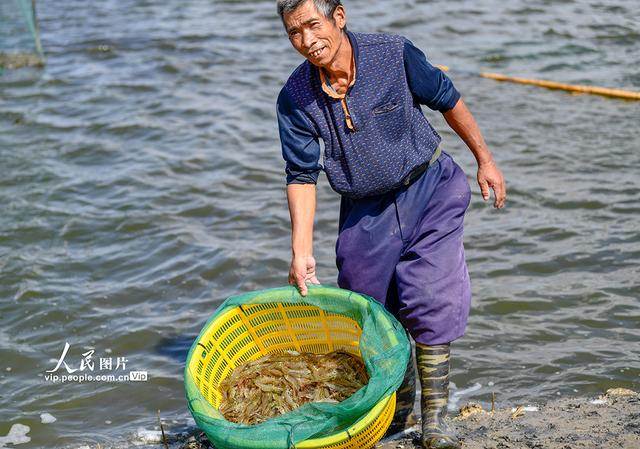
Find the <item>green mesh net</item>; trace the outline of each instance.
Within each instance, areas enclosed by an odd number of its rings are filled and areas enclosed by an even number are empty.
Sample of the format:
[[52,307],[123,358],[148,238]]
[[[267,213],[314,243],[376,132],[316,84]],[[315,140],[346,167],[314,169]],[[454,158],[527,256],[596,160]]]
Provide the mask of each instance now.
[[36,14],[36,7],[35,0],[0,0],[0,69],[13,69],[28,66],[39,66],[44,64],[44,56],[40,40]]
[[[212,443],[219,449],[275,449],[290,448],[305,440],[325,437],[344,431],[364,416],[381,400],[396,391],[402,382],[409,357],[410,344],[403,326],[377,302],[370,297],[334,287],[320,286],[310,286],[307,297],[302,297],[294,287],[289,287],[251,292],[229,298],[217,309],[194,342],[188,354],[185,372],[185,390],[189,408],[198,426],[205,432]],[[219,411],[207,401],[198,387],[196,377],[189,369],[193,358],[204,354],[202,343],[211,323],[231,309],[248,305],[273,303],[313,305],[330,314],[338,314],[354,319],[362,331],[359,340],[360,353],[370,377],[369,383],[345,400],[337,404],[320,402],[308,403],[288,413],[255,425],[236,424],[225,420]],[[213,369],[205,366],[202,371]],[[209,351],[216,350],[210,344]]]

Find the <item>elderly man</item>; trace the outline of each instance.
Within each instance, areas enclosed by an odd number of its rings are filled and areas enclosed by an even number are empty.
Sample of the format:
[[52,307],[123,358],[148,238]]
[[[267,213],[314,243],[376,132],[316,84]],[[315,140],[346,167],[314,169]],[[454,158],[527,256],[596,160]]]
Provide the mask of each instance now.
[[[415,340],[418,370],[421,379],[422,439],[424,448],[459,448],[459,443],[445,423],[448,396],[449,344],[464,334],[471,299],[470,284],[463,251],[463,219],[470,200],[470,189],[464,172],[439,146],[441,138],[422,114],[420,103],[443,114],[450,127],[461,137],[478,161],[477,181],[485,201],[493,188],[496,208],[502,208],[506,198],[505,184],[473,117],[450,80],[427,61],[425,55],[403,36],[352,33],[346,29],[346,11],[339,0],[277,0],[278,10],[292,46],[307,59],[289,77],[277,100],[277,112],[283,155],[286,162],[287,195],[292,225],[292,257],[288,282],[297,285],[303,295],[307,293],[306,283],[318,283],[312,249],[317,177],[323,169],[332,188],[342,196],[336,250],[339,286],[373,296],[401,321]],[[415,393],[412,365],[398,394],[398,408],[394,421],[397,429],[409,420]],[[321,163],[320,139],[325,143]]]

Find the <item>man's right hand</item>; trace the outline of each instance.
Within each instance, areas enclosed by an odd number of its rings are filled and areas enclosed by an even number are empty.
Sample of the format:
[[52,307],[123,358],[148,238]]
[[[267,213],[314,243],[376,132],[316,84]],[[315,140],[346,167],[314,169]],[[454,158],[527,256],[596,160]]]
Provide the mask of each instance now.
[[292,257],[288,279],[289,284],[296,286],[302,296],[306,296],[308,291],[306,284],[308,282],[315,284],[320,284],[316,276],[316,263],[313,256],[305,256],[301,257]]

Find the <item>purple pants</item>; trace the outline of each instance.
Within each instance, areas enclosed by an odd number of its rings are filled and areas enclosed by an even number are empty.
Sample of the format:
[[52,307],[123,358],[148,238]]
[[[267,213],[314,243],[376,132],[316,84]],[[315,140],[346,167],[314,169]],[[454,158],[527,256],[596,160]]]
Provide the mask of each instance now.
[[336,254],[339,286],[371,296],[383,304],[405,327],[417,342],[431,345],[451,342],[464,334],[471,301],[470,281],[465,261],[463,243],[463,219],[470,200],[470,189],[465,174],[449,155],[443,152],[439,159],[428,168],[425,173],[409,185],[383,195],[361,199],[342,198]]

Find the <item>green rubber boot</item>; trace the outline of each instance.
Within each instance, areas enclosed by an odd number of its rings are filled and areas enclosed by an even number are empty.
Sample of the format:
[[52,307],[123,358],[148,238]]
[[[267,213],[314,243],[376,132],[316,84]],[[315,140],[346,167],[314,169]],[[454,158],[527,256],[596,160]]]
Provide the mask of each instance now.
[[460,443],[448,426],[445,421],[449,391],[449,370],[450,344],[428,346],[416,342],[417,366],[421,383],[422,438],[423,449],[461,449]]
[[393,435],[413,426],[418,422],[413,412],[415,403],[416,389],[415,357],[413,348],[412,347],[403,382],[396,392],[396,409],[391,424],[386,433],[385,436]]

